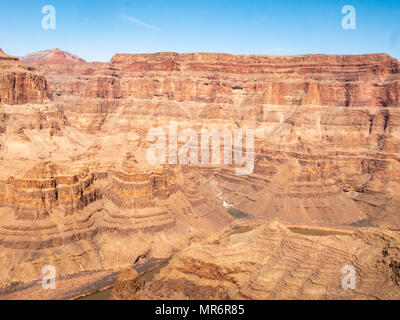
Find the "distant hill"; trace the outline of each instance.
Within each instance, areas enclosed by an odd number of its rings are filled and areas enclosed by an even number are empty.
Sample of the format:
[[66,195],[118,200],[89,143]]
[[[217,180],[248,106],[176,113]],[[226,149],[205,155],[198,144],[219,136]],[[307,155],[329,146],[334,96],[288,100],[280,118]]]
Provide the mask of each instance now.
[[29,54],[19,59],[22,61],[31,63],[32,62],[46,62],[50,63],[75,62],[86,62],[85,60],[76,55],[71,54],[71,53],[63,51],[59,49],[55,48],[56,49],[42,51],[34,53]]

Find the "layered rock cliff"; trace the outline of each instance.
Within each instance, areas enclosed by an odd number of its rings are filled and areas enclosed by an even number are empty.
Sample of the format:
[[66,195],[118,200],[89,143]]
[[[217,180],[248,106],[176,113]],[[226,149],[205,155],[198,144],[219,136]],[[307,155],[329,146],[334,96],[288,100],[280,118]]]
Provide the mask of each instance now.
[[[0,158],[0,227],[1,265],[0,284],[5,287],[13,281],[28,281],[40,279],[42,265],[53,264],[61,276],[89,270],[118,270],[132,265],[139,256],[166,258],[193,243],[206,238],[241,217],[295,224],[357,230],[364,227],[382,228],[399,229],[400,153],[399,62],[385,54],[350,56],[307,55],[286,57],[252,56],[200,53],[188,54],[161,53],[144,55],[118,54],[108,63],[88,63],[75,59],[67,61],[34,59],[28,65],[2,53],[0,62],[6,76],[0,83]],[[145,137],[151,128],[161,128],[167,133],[172,120],[177,123],[178,131],[191,128],[200,135],[201,129],[254,130],[254,173],[238,177],[234,165],[169,164],[149,165],[145,155],[150,144]],[[280,230],[278,239],[288,237],[295,247],[304,240]],[[343,248],[353,237],[331,241],[334,247]],[[354,249],[367,252],[369,247],[357,239]],[[262,298],[253,287],[245,297]],[[291,297],[311,297],[296,289]],[[308,257],[300,252],[295,259],[307,261]],[[280,248],[279,242],[260,244]],[[373,283],[364,297],[372,297]],[[211,296],[222,297],[218,291],[210,291]],[[326,244],[315,244],[322,253]],[[371,262],[361,257],[350,261]],[[316,262],[311,259],[309,264],[316,270]],[[277,290],[277,296],[284,296],[284,291]],[[250,274],[256,271],[242,269]],[[337,258],[338,264],[346,259]]]
[[[361,106],[399,106],[399,75],[400,66],[398,61],[385,54],[376,55],[346,56],[310,55],[285,57],[259,56],[246,56],[202,53],[189,54],[161,53],[149,55],[129,55],[117,54],[111,61],[111,66],[119,70],[130,73],[129,79],[105,78],[98,80],[98,90],[106,90],[111,85],[115,91],[116,86],[111,84],[117,82],[118,91],[98,93],[103,97],[133,96],[137,98],[145,98],[156,95],[170,100],[236,104],[234,99],[241,97],[239,105],[244,106],[261,104],[282,105],[319,105],[348,107]],[[168,76],[157,82],[150,72],[169,72]],[[131,73],[144,73],[149,77],[134,77]],[[147,90],[132,90],[133,87],[146,88]],[[198,75],[195,79],[192,74]]]
[[49,100],[49,95],[47,83],[45,77],[24,64],[19,62],[17,58],[12,57],[6,54],[0,49],[0,103],[12,105],[31,103],[42,103]]
[[[350,234],[320,236],[316,230],[309,230],[310,234],[314,231],[316,235],[305,235],[295,233],[277,223],[256,225],[255,223],[238,225],[234,229],[229,229],[211,241],[203,244],[192,245],[178,255],[150,279],[146,280],[136,274],[118,278],[112,296],[117,299],[228,299],[256,299],[260,300],[283,299],[398,299],[400,295],[398,262],[399,256],[399,233],[367,229]],[[350,270],[354,270],[354,283],[350,278]]]

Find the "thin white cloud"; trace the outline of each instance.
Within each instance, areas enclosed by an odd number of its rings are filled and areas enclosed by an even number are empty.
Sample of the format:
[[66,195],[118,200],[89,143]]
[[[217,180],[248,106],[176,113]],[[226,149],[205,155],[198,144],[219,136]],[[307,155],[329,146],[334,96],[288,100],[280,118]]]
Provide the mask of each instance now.
[[140,20],[133,17],[131,17],[126,15],[122,15],[122,19],[123,18],[130,21],[143,26],[149,29],[158,30],[159,30],[159,28],[146,23]]

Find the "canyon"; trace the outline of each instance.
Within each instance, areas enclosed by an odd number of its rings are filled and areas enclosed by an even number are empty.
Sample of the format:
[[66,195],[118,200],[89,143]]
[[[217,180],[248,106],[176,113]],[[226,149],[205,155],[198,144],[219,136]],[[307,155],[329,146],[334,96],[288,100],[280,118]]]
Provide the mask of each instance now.
[[[109,62],[89,62],[56,48],[17,59],[0,50],[0,298],[74,298],[78,290],[44,291],[39,283],[43,266],[52,265],[67,289],[104,276],[108,285],[116,281],[112,296],[117,299],[194,299],[198,298],[245,299],[399,299],[398,274],[400,187],[400,62],[386,54],[342,55],[262,56],[199,53],[116,54]],[[160,128],[167,132],[171,122],[176,122],[179,130],[191,129],[200,134],[201,130],[254,130],[254,170],[250,175],[236,175],[236,164],[150,164],[145,157],[150,144],[145,138],[150,129]],[[172,258],[158,274],[146,281],[134,270],[141,261]],[[362,283],[356,290],[343,290],[341,268],[353,264]],[[317,236],[311,230],[339,230],[329,235]],[[300,234],[292,228],[304,228],[312,234]]]
[[[379,231],[368,228],[350,233],[343,233],[321,236],[310,236],[299,234],[278,223],[255,222],[243,224],[237,224],[205,243],[192,245],[180,253],[150,279],[145,281],[137,275],[124,271],[118,279],[113,291],[113,299],[184,299],[237,300],[250,299],[255,300],[290,299],[397,299],[400,295],[398,278],[399,246],[399,237],[397,233],[389,231]],[[342,268],[354,267],[356,276],[353,290],[342,288],[343,275]],[[344,264],[351,261],[351,266]]]

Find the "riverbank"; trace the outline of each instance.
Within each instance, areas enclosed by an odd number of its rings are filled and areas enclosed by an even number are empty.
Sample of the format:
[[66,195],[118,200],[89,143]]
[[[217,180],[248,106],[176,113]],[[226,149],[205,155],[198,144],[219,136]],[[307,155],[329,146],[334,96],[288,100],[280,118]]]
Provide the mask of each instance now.
[[78,274],[58,277],[56,280],[56,287],[54,290],[50,289],[46,290],[42,286],[41,280],[34,281],[26,283],[15,283],[5,288],[0,289],[0,300],[68,300],[82,295],[82,293],[87,293],[96,291],[102,288],[109,287],[114,283],[119,272],[114,270],[105,270],[103,271],[85,271]]

